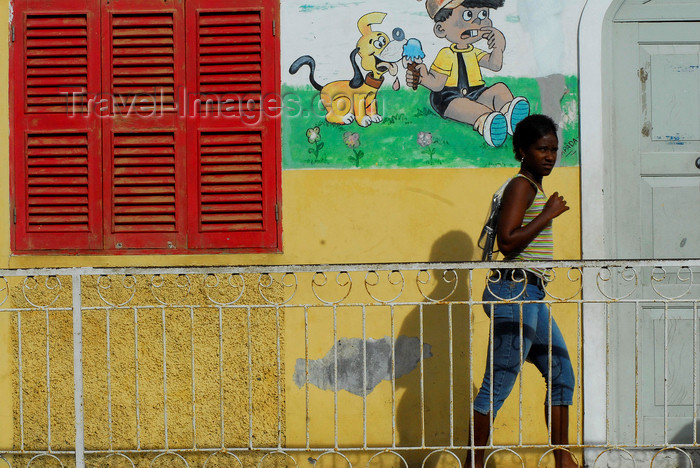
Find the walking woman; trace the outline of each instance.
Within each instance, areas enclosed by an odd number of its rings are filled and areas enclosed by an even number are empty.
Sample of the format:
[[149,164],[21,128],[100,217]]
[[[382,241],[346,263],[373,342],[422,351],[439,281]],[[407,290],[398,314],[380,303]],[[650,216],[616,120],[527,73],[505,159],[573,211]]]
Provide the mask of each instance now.
[[[480,389],[474,401],[474,442],[476,446],[486,446],[491,430],[491,422],[511,391],[521,368],[521,343],[522,358],[534,364],[550,387],[545,402],[545,421],[549,421],[551,411],[551,444],[556,445],[568,445],[569,407],[573,401],[574,375],[566,345],[557,324],[550,315],[547,305],[540,302],[545,296],[544,286],[546,279],[543,271],[535,268],[509,269],[506,262],[502,268],[491,271],[483,297],[486,312],[493,322],[485,375]],[[520,172],[508,183],[503,196],[497,231],[497,244],[506,261],[549,260],[553,258],[552,220],[570,209],[562,197],[556,192],[547,198],[541,182],[552,172],[557,158],[558,146],[557,127],[549,117],[542,115],[531,115],[518,123],[513,136],[514,155],[521,163]],[[554,454],[557,468],[573,468],[578,466],[566,450],[556,450]],[[484,449],[474,451],[474,468],[484,468]],[[472,454],[468,453],[465,467],[472,467]],[[522,318],[522,339],[520,332],[521,314]]]

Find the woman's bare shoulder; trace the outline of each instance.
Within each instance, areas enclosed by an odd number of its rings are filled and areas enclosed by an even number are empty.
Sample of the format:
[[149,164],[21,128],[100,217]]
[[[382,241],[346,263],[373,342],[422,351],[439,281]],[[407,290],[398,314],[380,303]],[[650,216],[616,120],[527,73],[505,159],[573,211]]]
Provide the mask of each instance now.
[[505,190],[504,197],[508,192],[521,194],[523,193],[536,192],[536,188],[530,180],[523,176],[516,176],[511,179]]
[[502,202],[502,210],[505,211],[509,208],[519,212],[524,212],[532,203],[536,195],[537,190],[529,180],[524,177],[516,176],[509,183],[504,192]]

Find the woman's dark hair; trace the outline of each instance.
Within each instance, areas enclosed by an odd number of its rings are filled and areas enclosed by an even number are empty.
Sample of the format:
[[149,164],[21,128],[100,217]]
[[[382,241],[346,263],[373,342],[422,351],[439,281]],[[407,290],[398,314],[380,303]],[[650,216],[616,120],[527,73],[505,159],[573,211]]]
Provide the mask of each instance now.
[[[469,8],[484,8],[484,7],[493,9],[501,7],[504,5],[505,0],[464,0],[460,5]],[[449,18],[452,13],[452,9],[442,8],[435,14],[434,20],[436,23],[443,22]]]
[[516,160],[521,161],[522,157],[519,150],[526,149],[538,140],[547,134],[552,133],[556,135],[557,131],[557,126],[551,118],[545,115],[539,114],[534,114],[527,117],[517,124],[513,136],[513,149]]

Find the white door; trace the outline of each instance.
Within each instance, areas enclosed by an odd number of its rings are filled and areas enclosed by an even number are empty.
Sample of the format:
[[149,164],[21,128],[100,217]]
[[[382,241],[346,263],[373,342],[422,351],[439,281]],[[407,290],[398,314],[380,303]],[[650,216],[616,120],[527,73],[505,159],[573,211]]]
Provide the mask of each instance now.
[[[614,22],[613,30],[612,71],[606,75],[613,79],[612,160],[606,163],[609,179],[606,194],[609,212],[607,231],[613,241],[613,256],[620,259],[669,259],[700,258],[700,21],[651,22],[626,20]],[[693,443],[694,414],[700,415],[700,385],[693,385],[694,376],[700,375],[698,359],[700,320],[694,318],[694,301],[699,298],[700,271],[695,271],[694,286],[689,287],[691,271],[687,270],[665,272],[644,268],[633,281],[640,281],[631,298],[639,300],[636,304],[610,305],[611,345],[614,354],[611,365],[612,440],[625,444]],[[654,288],[670,298],[685,293],[682,300],[669,303],[650,301],[660,298]],[[621,295],[633,285],[630,281],[620,280],[618,290]]]

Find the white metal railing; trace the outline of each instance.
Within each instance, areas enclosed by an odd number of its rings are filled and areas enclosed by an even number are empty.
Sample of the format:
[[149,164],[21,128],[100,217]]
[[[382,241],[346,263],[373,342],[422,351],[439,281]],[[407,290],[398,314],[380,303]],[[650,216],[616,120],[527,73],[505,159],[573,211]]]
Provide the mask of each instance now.
[[[12,402],[12,417],[1,421],[0,466],[104,466],[109,461],[130,466],[301,466],[310,462],[322,466],[459,466],[474,443],[470,435],[472,402],[481,380],[491,324],[483,311],[482,293],[490,269],[504,266],[500,262],[394,264],[102,269],[98,268],[0,270],[0,331],[10,331],[9,355],[0,356],[0,369],[9,369],[0,401]],[[568,261],[508,265],[548,268],[545,302],[564,333],[576,376],[575,400],[570,413],[570,444],[555,448],[542,416],[543,387],[540,378],[521,371],[515,390],[499,415],[487,449],[498,466],[553,466],[551,454],[554,449],[568,450],[589,466],[693,466],[698,446],[698,316],[700,260],[636,260],[628,261]]]

